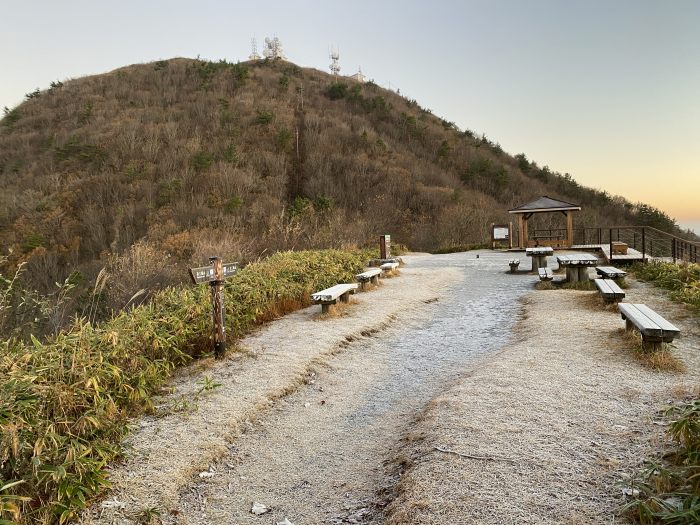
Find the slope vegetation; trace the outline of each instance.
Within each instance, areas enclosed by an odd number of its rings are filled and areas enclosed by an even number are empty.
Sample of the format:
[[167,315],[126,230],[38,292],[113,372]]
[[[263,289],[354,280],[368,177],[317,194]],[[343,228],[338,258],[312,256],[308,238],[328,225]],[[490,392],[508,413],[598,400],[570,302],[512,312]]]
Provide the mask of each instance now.
[[32,287],[47,290],[75,269],[93,277],[111,255],[122,253],[140,240],[177,261],[198,261],[212,253],[243,260],[281,249],[354,246],[385,232],[414,249],[431,250],[485,241],[489,223],[508,220],[507,209],[542,194],[584,205],[579,221],[589,226],[633,223],[651,218],[672,223],[662,212],[578,185],[569,175],[558,175],[529,161],[524,155],[509,156],[496,144],[435,116],[415,102],[371,83],[361,84],[289,63],[265,61],[235,64],[181,58],[122,68],[106,74],[53,83],[50,89],[28,94],[25,103],[6,112],[0,126],[0,244],[11,266],[27,260]]

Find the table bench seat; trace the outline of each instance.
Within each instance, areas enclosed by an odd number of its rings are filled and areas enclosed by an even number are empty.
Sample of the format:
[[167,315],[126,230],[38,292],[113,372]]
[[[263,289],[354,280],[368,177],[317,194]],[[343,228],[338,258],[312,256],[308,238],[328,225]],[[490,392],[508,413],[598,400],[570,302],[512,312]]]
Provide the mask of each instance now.
[[335,305],[339,301],[346,303],[349,302],[349,295],[355,293],[355,291],[358,287],[358,283],[349,283],[345,284],[339,284],[324,290],[312,294],[311,297],[313,304],[322,304],[322,313],[327,313],[331,305]]
[[625,293],[613,280],[607,279],[595,279],[594,282],[604,301],[610,303],[619,301],[625,298]]
[[596,266],[596,272],[602,277],[609,279],[617,279],[624,278],[627,274],[627,272],[611,266]]
[[360,291],[364,291],[369,284],[378,284],[379,277],[382,273],[382,268],[371,268],[355,276],[359,284]]
[[540,280],[543,281],[551,281],[553,278],[553,273],[551,269],[549,268],[539,268],[538,271]]
[[659,350],[663,342],[669,343],[680,334],[681,330],[644,304],[620,303],[618,306],[622,319],[626,321],[626,327],[627,331],[635,329],[639,331],[642,337],[643,349],[650,342],[652,350]]
[[400,267],[398,262],[388,262],[381,265],[380,269],[387,274],[391,274]]

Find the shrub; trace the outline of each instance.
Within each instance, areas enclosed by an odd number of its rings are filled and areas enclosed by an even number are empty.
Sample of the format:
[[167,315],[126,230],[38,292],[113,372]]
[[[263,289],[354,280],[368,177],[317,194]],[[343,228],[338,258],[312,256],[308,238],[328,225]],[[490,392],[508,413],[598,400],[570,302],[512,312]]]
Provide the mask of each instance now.
[[327,88],[326,95],[332,100],[338,100],[343,98],[347,95],[348,89],[348,85],[344,83],[339,83],[337,82],[332,84]]
[[227,200],[224,206],[224,210],[228,213],[234,213],[240,209],[243,205],[243,201],[239,196],[234,196]]
[[214,160],[213,155],[205,151],[200,151],[193,155],[191,159],[190,164],[197,173],[203,171],[211,166]]
[[262,110],[256,110],[256,117],[255,122],[260,125],[267,125],[272,122],[274,118],[274,114],[272,111]]
[[291,132],[285,128],[281,128],[278,132],[275,137],[275,142],[276,148],[280,151],[288,151],[292,141],[293,136]]

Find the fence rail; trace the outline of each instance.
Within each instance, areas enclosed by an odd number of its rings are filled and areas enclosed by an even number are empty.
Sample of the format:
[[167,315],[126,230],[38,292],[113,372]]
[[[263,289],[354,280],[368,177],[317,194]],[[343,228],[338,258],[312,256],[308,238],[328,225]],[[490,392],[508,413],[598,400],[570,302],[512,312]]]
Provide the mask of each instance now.
[[[642,254],[642,260],[646,260],[650,257],[686,262],[700,263],[700,242],[692,241],[680,238],[669,233],[649,226],[619,226],[603,228],[573,228],[573,245],[609,245],[613,242],[623,242]],[[536,229],[531,231],[532,239],[565,239],[567,233],[565,228],[557,229]],[[611,258],[614,258],[611,245]]]

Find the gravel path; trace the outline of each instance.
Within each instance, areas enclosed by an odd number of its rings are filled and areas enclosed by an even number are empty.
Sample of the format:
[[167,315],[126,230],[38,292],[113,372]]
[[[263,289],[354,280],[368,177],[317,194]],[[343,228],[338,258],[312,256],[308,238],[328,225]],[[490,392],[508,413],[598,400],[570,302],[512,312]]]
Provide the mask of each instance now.
[[[382,286],[372,291],[356,295],[340,316],[321,318],[319,306],[298,311],[263,327],[241,342],[241,351],[220,362],[204,362],[185,371],[173,381],[173,393],[161,400],[160,414],[140,421],[127,443],[130,448],[128,460],[111,471],[113,489],[106,502],[82,516],[85,523],[130,523],[137,514],[147,509],[158,509],[164,521],[184,521],[180,496],[218,458],[225,457],[239,434],[252,426],[252,422],[286,396],[304,386],[311,370],[333,354],[345,349],[350,341],[368,339],[400,322],[404,317],[434,301],[448,288],[463,277],[456,269],[444,268],[440,273],[408,268],[401,270],[401,276],[382,280]],[[207,380],[220,386],[206,390]]]
[[[174,393],[163,398],[160,417],[143,419],[129,441],[133,448],[128,461],[112,471],[114,490],[107,500],[125,504],[94,508],[82,519],[86,523],[131,523],[143,509],[159,509],[163,523],[292,524],[377,523],[611,523],[620,500],[617,480],[651,449],[663,428],[652,423],[659,404],[698,383],[698,321],[667,301],[660,292],[638,284],[628,291],[629,301],[646,302],[682,326],[685,334],[678,349],[690,372],[681,376],[648,371],[634,360],[618,314],[598,304],[594,293],[565,290],[534,291],[534,275],[505,273],[510,254],[483,251],[438,256],[410,255],[400,277],[386,280],[379,289],[361,295],[338,317],[320,319],[316,307],[291,314],[262,328],[242,342],[242,351],[221,362],[200,362],[174,381]],[[250,512],[255,501],[270,509],[259,517]],[[203,377],[222,385],[207,390]]]
[[688,311],[668,301],[657,289],[632,281],[626,301],[646,303],[679,326],[685,335],[677,341],[677,354],[689,370],[682,374],[658,372],[644,367],[634,356],[631,342],[622,329],[624,323],[614,309],[604,309],[594,293],[565,290],[538,291],[527,297],[526,317],[517,328],[518,341],[475,366],[463,381],[432,401],[405,452],[411,456],[411,466],[399,485],[399,496],[389,508],[387,525],[464,523],[495,524],[577,524],[626,522],[617,514],[624,501],[622,492],[626,476],[637,470],[642,459],[654,456],[666,427],[658,412],[666,403],[693,392],[697,394],[700,383],[700,323]]

